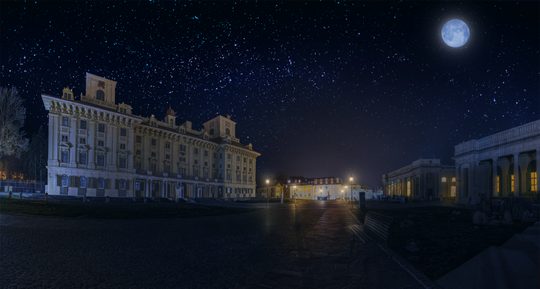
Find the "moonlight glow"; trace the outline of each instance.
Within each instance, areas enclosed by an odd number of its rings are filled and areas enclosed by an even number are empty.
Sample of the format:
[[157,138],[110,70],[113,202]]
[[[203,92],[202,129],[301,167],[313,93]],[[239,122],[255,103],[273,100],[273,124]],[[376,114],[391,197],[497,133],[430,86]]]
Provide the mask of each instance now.
[[470,32],[469,28],[465,22],[459,19],[452,19],[444,24],[441,31],[441,35],[443,40],[445,44],[453,48],[461,47],[466,44],[470,36]]

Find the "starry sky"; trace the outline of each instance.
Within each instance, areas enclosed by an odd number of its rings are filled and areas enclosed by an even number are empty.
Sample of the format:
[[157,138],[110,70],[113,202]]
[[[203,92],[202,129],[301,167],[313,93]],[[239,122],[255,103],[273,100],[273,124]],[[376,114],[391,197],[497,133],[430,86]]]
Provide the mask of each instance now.
[[[74,87],[75,96],[84,91],[84,76],[86,71],[118,81],[117,101],[131,103],[136,114],[162,117],[169,105],[177,111],[179,121],[190,120],[198,127],[217,114],[230,114],[237,123],[237,134],[243,143],[251,143],[262,154],[257,163],[259,178],[283,174],[308,176],[354,176],[363,184],[378,186],[383,173],[400,167],[420,157],[437,157],[450,164],[454,145],[467,139],[479,137],[538,119],[540,114],[540,2],[454,2],[434,3],[425,1],[397,3],[335,1],[331,2],[185,2],[147,1],[72,3],[0,2],[0,86],[17,87],[28,108],[26,130],[29,135],[47,120],[40,97],[41,93],[59,95],[64,86]],[[441,26],[451,18],[462,18],[471,28],[471,38],[465,47],[455,49],[445,46],[440,37]]]

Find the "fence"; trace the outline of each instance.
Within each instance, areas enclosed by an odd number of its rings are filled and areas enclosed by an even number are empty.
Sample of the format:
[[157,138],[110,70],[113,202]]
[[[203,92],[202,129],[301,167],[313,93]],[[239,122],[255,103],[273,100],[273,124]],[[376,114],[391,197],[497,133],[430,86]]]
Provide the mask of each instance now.
[[0,180],[0,192],[4,192],[6,193],[10,192],[17,193],[44,193],[45,186],[45,182],[33,181],[11,180]]

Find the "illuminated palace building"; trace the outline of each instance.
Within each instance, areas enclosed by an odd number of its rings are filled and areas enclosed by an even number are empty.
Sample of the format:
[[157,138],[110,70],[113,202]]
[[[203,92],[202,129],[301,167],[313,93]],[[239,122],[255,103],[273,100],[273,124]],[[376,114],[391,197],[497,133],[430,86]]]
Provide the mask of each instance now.
[[462,203],[478,203],[482,198],[499,197],[519,197],[534,198],[538,197],[540,161],[540,119],[523,125],[488,136],[463,142],[455,146],[455,158],[458,181],[458,201]]
[[452,199],[456,197],[457,193],[457,181],[455,175],[455,171],[454,166],[442,165],[439,159],[419,159],[406,166],[383,175],[383,187],[386,195],[393,196],[405,196],[412,199],[421,200],[446,199]]
[[242,145],[236,135],[235,127],[236,123],[228,117],[218,116],[204,123],[201,130],[193,129],[190,121],[177,125],[175,112],[169,107],[162,122],[153,116],[143,117],[132,114],[132,109],[130,105],[123,103],[116,104],[115,99],[116,82],[87,73],[86,78],[86,93],[75,100],[72,90],[65,88],[60,98],[46,95],[42,95],[44,106],[49,113],[48,156],[48,181],[46,189],[50,195],[127,197],[182,198],[243,198],[254,197],[255,189],[256,159],[260,154],[254,151],[251,144]]

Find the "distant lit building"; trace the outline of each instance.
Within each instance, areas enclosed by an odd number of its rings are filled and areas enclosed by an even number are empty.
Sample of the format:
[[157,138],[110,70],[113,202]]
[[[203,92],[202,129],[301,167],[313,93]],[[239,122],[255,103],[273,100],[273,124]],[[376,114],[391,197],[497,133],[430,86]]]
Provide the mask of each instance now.
[[458,180],[458,202],[474,204],[479,202],[482,198],[499,197],[507,197],[511,196],[537,198],[540,179],[539,173],[540,169],[540,119],[532,122],[485,137],[471,140],[456,145],[454,156]]
[[243,145],[236,136],[236,123],[228,117],[218,116],[204,123],[201,130],[194,129],[189,121],[177,125],[175,112],[169,107],[163,120],[158,120],[154,115],[143,117],[132,114],[132,107],[124,103],[116,103],[115,98],[116,81],[86,73],[86,93],[75,100],[72,90],[65,88],[61,97],[42,95],[44,106],[49,111],[48,138],[48,174],[47,193],[54,195],[113,197],[200,198],[247,198],[255,196],[256,180],[256,159],[260,154],[254,151],[251,144]]
[[419,159],[406,166],[383,175],[383,186],[384,194],[390,196],[404,196],[413,199],[421,200],[444,199],[451,199],[456,197],[457,193],[457,181],[455,175],[455,170],[454,166],[442,165],[439,159]]
[[287,190],[287,184],[276,183],[274,184],[268,185],[257,188],[257,197],[264,199],[271,198],[269,199],[281,198],[282,194],[285,194],[283,198],[289,198],[286,194]]

